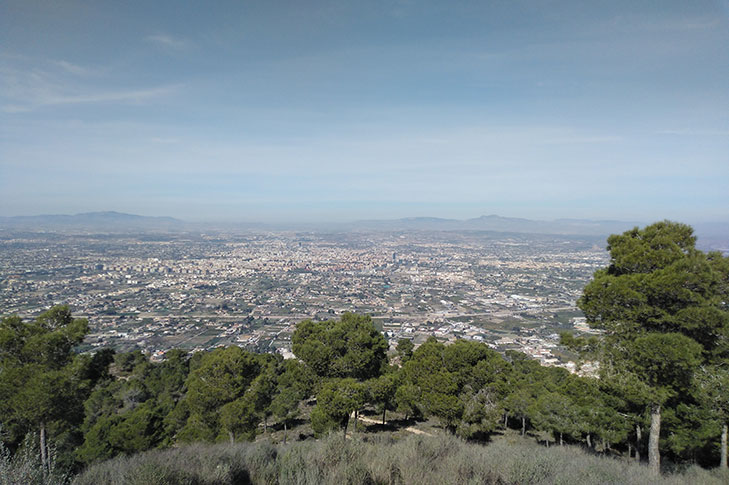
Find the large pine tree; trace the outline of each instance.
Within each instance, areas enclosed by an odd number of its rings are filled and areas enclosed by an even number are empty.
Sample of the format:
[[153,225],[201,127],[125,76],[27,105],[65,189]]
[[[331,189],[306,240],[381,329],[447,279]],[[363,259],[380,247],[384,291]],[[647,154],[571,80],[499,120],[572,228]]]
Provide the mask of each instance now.
[[727,260],[717,253],[705,253],[695,248],[696,239],[690,226],[664,220],[641,229],[635,228],[620,235],[613,235],[608,238],[609,266],[596,272],[593,279],[585,288],[578,305],[584,312],[590,325],[605,331],[601,355],[602,377],[629,376],[636,385],[634,392],[645,395],[651,418],[649,442],[649,464],[657,474],[660,470],[659,442],[662,405],[684,393],[692,386],[695,372],[703,365],[725,362],[729,353],[729,312],[727,306]]

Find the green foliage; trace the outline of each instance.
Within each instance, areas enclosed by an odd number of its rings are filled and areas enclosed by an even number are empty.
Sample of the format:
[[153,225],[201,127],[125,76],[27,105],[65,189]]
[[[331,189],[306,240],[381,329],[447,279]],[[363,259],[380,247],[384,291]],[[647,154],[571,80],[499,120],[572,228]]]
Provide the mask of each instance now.
[[397,354],[399,358],[401,364],[405,364],[413,355],[414,347],[412,340],[404,338],[398,340],[397,349]]
[[576,337],[569,332],[560,332],[560,344],[583,355],[592,357],[598,350],[599,346],[599,340],[596,336],[584,337]]
[[284,441],[287,437],[287,428],[299,414],[299,405],[300,401],[307,399],[311,396],[313,391],[317,384],[318,378],[307,366],[296,360],[285,360],[279,367],[280,375],[278,375],[277,386],[268,408],[269,412],[283,424],[285,432],[284,435]]
[[[237,347],[227,347],[205,353],[195,364],[194,370],[191,363],[191,371],[185,383],[188,392],[178,404],[187,416],[185,424],[179,432],[178,438],[183,441],[211,440],[232,430],[221,426],[219,411],[226,405],[243,397],[251,384],[266,366],[273,365],[271,357],[247,352]],[[249,395],[247,398],[255,410],[257,406],[261,406],[259,397]],[[250,408],[239,403],[228,412],[234,414]]]
[[[444,428],[453,431],[460,427],[462,436],[485,436],[495,429],[494,415],[501,413],[502,406],[495,402],[507,393],[510,370],[507,362],[497,353],[491,350],[484,344],[467,341],[459,341],[447,346],[431,338],[418,348],[403,366],[401,384],[396,393],[398,408],[411,415],[423,414],[436,417]],[[484,407],[476,409],[479,404]]]
[[206,442],[213,442],[219,434],[219,430],[214,428],[208,423],[204,419],[200,414],[190,414],[186,419],[183,427],[176,435],[176,441],[183,443]]
[[375,327],[369,316],[346,313],[337,321],[316,322],[309,320],[299,323],[292,339],[292,351],[320,377],[329,377],[367,379],[380,375],[386,363],[387,342],[383,336]]
[[518,388],[506,397],[504,402],[504,406],[509,414],[521,420],[522,422],[522,436],[526,430],[526,421],[529,415],[529,412],[536,400],[528,388]]
[[470,388],[461,398],[464,403],[464,407],[461,421],[458,423],[457,434],[464,438],[478,438],[487,437],[496,429],[501,417],[503,414],[503,408],[500,404],[494,392],[484,388],[474,393]]
[[312,413],[312,427],[317,435],[321,435],[330,430],[340,427],[346,431],[350,416],[353,412],[362,408],[367,401],[367,393],[365,385],[351,378],[332,379],[325,382],[317,396],[317,403]]
[[675,333],[650,333],[638,337],[626,344],[631,356],[628,366],[628,370],[642,376],[642,380],[658,392],[680,391],[687,389],[691,381],[693,372],[701,362],[701,346],[693,340],[683,335]]
[[59,456],[58,461],[61,466],[69,467],[73,465],[72,450],[81,439],[77,430],[83,418],[83,403],[96,382],[108,376],[105,367],[109,361],[109,352],[104,352],[98,356],[80,356],[73,353],[74,346],[81,342],[88,331],[88,322],[84,319],[74,319],[68,306],[55,306],[31,322],[23,322],[18,316],[4,317],[0,323],[0,420],[7,433],[7,443],[11,449],[17,448],[26,434],[36,432],[39,439],[38,450],[47,467],[48,450],[53,446],[57,448]]
[[609,267],[596,272],[593,281],[587,285],[578,303],[591,325],[606,329],[609,335],[624,340],[645,332],[680,333],[701,343],[706,352],[712,352],[718,343],[717,334],[725,332],[729,317],[721,297],[726,290],[725,276],[722,271],[726,264],[716,255],[708,256],[694,247],[695,239],[689,226],[665,221],[647,227],[642,230],[635,229],[619,236],[611,236],[608,241],[611,258]]
[[683,259],[687,255],[694,251],[696,239],[693,235],[693,229],[688,225],[667,221],[663,221],[648,226],[642,230],[635,228],[620,235],[612,235],[607,239],[608,244],[607,248],[611,255],[610,273],[616,275],[640,273],[649,273],[668,266]]
[[160,441],[162,418],[149,400],[148,401],[141,404],[128,413],[117,423],[108,429],[109,442],[112,447],[122,453],[128,454],[148,449],[153,445]]
[[529,412],[532,421],[536,428],[545,431],[552,432],[558,435],[569,434],[575,431],[575,424],[577,420],[576,412],[574,404],[569,398],[561,394],[548,392],[541,395],[533,404]]
[[[285,430],[299,414],[299,406],[300,398],[299,396],[292,387],[285,387],[280,389],[272,401],[270,407],[272,413],[284,426]],[[284,441],[287,437],[285,432],[284,437]]]
[[303,400],[312,396],[319,383],[319,379],[308,366],[304,364],[300,361],[291,359],[292,360],[285,360],[282,364],[281,373],[278,378],[278,382],[279,390],[284,389],[291,389],[297,395],[299,400]]
[[729,421],[729,366],[704,366],[694,375],[695,391],[698,395],[698,400],[715,414],[717,418],[725,422]]
[[206,415],[214,412],[223,405],[236,399],[242,395],[261,370],[261,362],[255,355],[247,352],[238,347],[232,346],[225,348],[221,348],[204,354],[197,368],[191,371],[186,383],[187,391],[185,399],[191,412]]
[[[437,417],[445,427],[453,430],[463,410],[463,406],[458,397],[460,392],[458,374],[447,369],[444,357],[445,346],[434,339],[429,339],[415,351],[412,357],[403,367],[403,385],[411,385],[409,394],[418,395],[421,405],[417,407],[422,409],[426,415],[432,415]],[[453,369],[460,369],[463,362],[459,362],[453,365]]]
[[391,372],[374,379],[367,381],[367,388],[366,390],[371,402],[376,405],[378,411],[383,412],[383,424],[386,411],[391,411],[396,409],[395,400],[398,383],[398,375]]
[[[642,267],[619,238],[612,241],[618,254],[614,269],[599,270],[580,301],[593,324],[606,330],[603,338],[578,339],[565,334],[563,342],[601,360],[601,379],[580,378],[558,368],[548,368],[518,352],[496,353],[480,342],[458,341],[446,345],[431,338],[415,350],[409,340],[397,346],[401,367],[386,365],[386,341],[367,317],[347,314],[339,321],[301,323],[294,336],[294,349],[302,360],[285,360],[270,354],[254,354],[232,346],[189,356],[181,351],[169,351],[162,363],[153,363],[141,352],[118,354],[103,350],[93,355],[74,355],[72,342],[79,342],[88,324],[73,319],[67,309],[58,308],[27,324],[16,317],[5,318],[0,325],[0,414],[11,451],[18,448],[25,434],[43,429],[57,447],[64,466],[73,465],[73,458],[88,465],[117,456],[131,456],[142,451],[201,441],[244,441],[254,439],[261,420],[266,428],[270,417],[287,431],[300,415],[301,402],[317,396],[310,417],[312,430],[320,437],[335,429],[347,431],[351,415],[367,407],[383,414],[396,409],[410,418],[435,418],[445,430],[470,440],[489,441],[500,424],[529,427],[568,442],[604,443],[624,453],[634,445],[636,426],[645,429],[651,404],[662,405],[664,429],[663,449],[675,460],[714,464],[718,456],[718,436],[729,415],[727,365],[723,341],[729,282],[729,265],[722,256],[695,251],[687,241],[664,250],[659,243],[645,250],[655,261]],[[193,480],[189,470],[155,469],[145,464],[128,480]],[[360,463],[331,473],[339,479],[373,480],[385,471]],[[401,468],[394,458],[386,457],[388,481],[419,476]],[[537,477],[543,465],[535,462],[534,468],[498,476]],[[424,451],[434,460],[449,453],[429,444]],[[261,473],[270,478],[277,462],[256,454],[267,463]],[[652,268],[653,273],[629,273],[630,268]],[[459,465],[476,473],[474,466],[461,461]],[[272,448],[260,449],[260,453],[277,453]],[[298,476],[295,471],[286,471],[284,476]],[[627,302],[638,307],[619,308]],[[324,451],[335,457],[338,449]],[[640,245],[629,242],[635,252]]]
[[183,394],[188,371],[187,355],[183,352],[174,350],[167,353],[165,362],[156,364],[150,363],[144,355],[138,352],[116,355],[115,368],[125,379],[108,380],[100,384],[90,395],[84,404],[85,418],[82,427],[84,438],[83,444],[76,451],[77,458],[86,464],[121,454],[129,454],[172,443],[174,430],[180,426],[170,426],[173,411]]
[[[717,253],[705,254],[695,248],[695,238],[690,227],[682,224],[665,221],[641,229],[637,228],[607,239],[611,258],[609,266],[596,272],[593,280],[585,288],[577,304],[584,312],[590,325],[606,331],[598,350],[603,380],[628,405],[632,402],[651,406],[654,416],[660,416],[661,406],[666,416],[663,428],[673,428],[673,436],[685,427],[676,417],[690,415],[685,411],[701,405],[700,400],[708,395],[691,391],[697,381],[694,377],[703,365],[725,365],[729,356],[729,310],[726,297],[729,291],[729,261]],[[672,438],[672,450],[701,449],[705,442],[696,432],[693,444]]]
[[146,356],[142,352],[137,350],[132,352],[117,354],[114,359],[114,363],[118,371],[122,375],[127,375],[133,372],[137,365],[143,365],[147,364],[148,360]]
[[81,342],[88,331],[88,323],[86,319],[74,319],[67,305],[54,307],[40,315],[34,322],[23,322],[18,316],[6,317],[0,323],[0,355],[3,365],[24,364],[37,364],[47,369],[58,370],[68,364],[73,357],[72,350],[74,346]]
[[417,418],[422,416],[424,412],[421,402],[422,402],[420,388],[413,384],[407,383],[403,383],[397,387],[395,396],[396,410],[402,413],[407,417],[413,417]]
[[220,410],[220,419],[222,428],[228,435],[230,441],[242,440],[253,440],[255,437],[255,432],[259,421],[259,417],[256,412],[256,407],[255,398],[247,396],[225,404]]

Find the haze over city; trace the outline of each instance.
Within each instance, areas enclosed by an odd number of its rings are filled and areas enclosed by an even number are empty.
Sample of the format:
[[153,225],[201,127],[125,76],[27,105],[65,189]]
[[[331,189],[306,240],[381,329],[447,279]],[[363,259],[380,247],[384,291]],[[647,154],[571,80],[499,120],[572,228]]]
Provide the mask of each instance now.
[[466,219],[486,214],[543,219],[566,217],[649,221],[667,218],[692,222],[729,220],[729,3],[725,1],[600,2],[223,2],[212,5],[171,2],[40,2],[23,0],[0,3],[0,124],[0,215],[9,216],[110,210],[199,221],[329,221],[426,216]]

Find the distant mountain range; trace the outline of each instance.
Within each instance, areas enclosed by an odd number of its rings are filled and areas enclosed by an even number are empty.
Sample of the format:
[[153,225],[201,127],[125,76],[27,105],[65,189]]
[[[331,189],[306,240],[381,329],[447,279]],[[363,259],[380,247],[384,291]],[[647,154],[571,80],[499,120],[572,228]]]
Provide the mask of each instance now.
[[490,215],[466,220],[447,219],[426,217],[407,218],[394,220],[380,220],[360,221],[352,224],[354,229],[377,230],[463,230],[543,234],[582,235],[594,235],[598,236],[622,232],[642,223],[638,222],[612,221],[598,221],[575,219],[560,219],[552,221],[545,221],[504,217],[496,215]]
[[[364,220],[347,223],[310,224],[222,223],[191,223],[170,217],[151,217],[108,211],[66,215],[51,215],[0,217],[0,230],[63,232],[107,233],[140,232],[180,232],[231,231],[235,232],[288,230],[299,231],[462,231],[487,231],[492,232],[563,235],[602,236],[622,232],[636,226],[644,226],[645,222],[631,221],[572,219],[560,219],[548,221],[490,215],[463,220],[429,217],[416,217],[388,220]],[[729,248],[729,223],[724,222],[694,224],[696,232],[702,242],[711,242],[711,246],[722,249]]]
[[153,231],[167,232],[183,230],[185,225],[183,221],[170,217],[152,217],[129,214],[111,211],[95,212],[70,215],[46,215],[30,216],[0,217],[0,229],[59,232],[74,231],[106,232]]

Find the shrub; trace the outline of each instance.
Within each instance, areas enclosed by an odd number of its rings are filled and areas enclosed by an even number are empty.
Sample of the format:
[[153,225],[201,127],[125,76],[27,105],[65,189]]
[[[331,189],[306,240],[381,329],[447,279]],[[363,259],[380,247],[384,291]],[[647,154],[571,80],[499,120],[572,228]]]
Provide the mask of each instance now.
[[52,446],[49,451],[49,473],[44,473],[40,458],[39,447],[33,434],[28,434],[18,450],[13,456],[0,440],[0,485],[62,485],[68,483],[69,479],[68,475],[56,467],[55,451]]
[[596,483],[603,484],[676,484],[693,483],[710,485],[727,483],[727,473],[693,467],[657,478],[652,476],[647,466],[630,461],[597,456],[571,446],[546,448],[522,438],[513,442],[503,439],[486,446],[468,443],[452,435],[444,434],[433,436],[412,435],[397,441],[390,435],[361,436],[346,440],[338,433],[320,439],[275,446],[267,442],[206,445],[197,444],[175,449],[152,451],[130,457],[120,457],[91,467],[75,479],[76,485],[179,484],[202,485],[267,484],[295,485],[334,484],[430,485],[451,484],[544,484],[579,485]]

